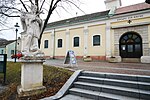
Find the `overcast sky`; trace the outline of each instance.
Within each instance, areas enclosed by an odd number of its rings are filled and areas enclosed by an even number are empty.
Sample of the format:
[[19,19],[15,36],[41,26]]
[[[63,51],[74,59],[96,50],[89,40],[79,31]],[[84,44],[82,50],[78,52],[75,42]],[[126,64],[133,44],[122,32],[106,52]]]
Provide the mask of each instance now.
[[[52,22],[65,19],[68,18],[74,17],[76,16],[80,16],[86,14],[95,13],[93,12],[98,12],[106,10],[105,3],[104,5],[104,0],[79,0],[83,3],[79,5],[81,6],[80,7],[85,13],[82,12],[77,9],[71,9],[71,13],[69,13],[57,10],[59,11],[59,15],[56,13],[52,14],[54,15],[52,17],[51,15],[50,22]],[[15,38],[15,31],[13,30],[9,31],[5,31],[1,32],[0,30],[0,38],[4,38],[10,40],[14,40]],[[144,0],[122,0],[122,6],[125,6],[139,3],[144,2],[146,1]],[[17,21],[17,20],[12,20],[10,26],[11,24],[13,28],[13,26]],[[22,30],[20,27],[18,34],[19,37],[21,35],[19,34]],[[18,18],[18,23],[20,21]],[[4,34],[1,34],[2,33]]]

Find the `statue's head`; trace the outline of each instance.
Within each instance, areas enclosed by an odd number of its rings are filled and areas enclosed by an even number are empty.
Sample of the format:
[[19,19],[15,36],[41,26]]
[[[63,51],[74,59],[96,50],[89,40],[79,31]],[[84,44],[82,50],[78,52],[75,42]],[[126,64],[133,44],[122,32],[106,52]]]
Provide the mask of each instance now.
[[37,6],[32,4],[31,7],[31,12],[35,14],[37,11]]

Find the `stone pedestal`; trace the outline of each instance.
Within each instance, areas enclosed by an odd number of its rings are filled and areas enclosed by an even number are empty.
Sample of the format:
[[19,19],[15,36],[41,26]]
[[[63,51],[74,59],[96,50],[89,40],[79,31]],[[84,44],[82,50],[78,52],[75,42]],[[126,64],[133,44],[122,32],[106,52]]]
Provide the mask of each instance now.
[[150,56],[142,56],[141,59],[141,63],[150,63]]
[[21,72],[21,86],[18,86],[18,92],[19,96],[28,96],[37,94],[45,91],[46,89],[43,85],[43,64],[44,60],[22,60],[21,63],[22,61]]
[[108,62],[113,62],[111,63],[116,62],[121,62],[122,61],[120,56],[115,56],[113,57],[107,57]]
[[83,61],[87,62],[91,62],[92,60],[93,59],[89,56],[85,56],[84,58],[83,56]]

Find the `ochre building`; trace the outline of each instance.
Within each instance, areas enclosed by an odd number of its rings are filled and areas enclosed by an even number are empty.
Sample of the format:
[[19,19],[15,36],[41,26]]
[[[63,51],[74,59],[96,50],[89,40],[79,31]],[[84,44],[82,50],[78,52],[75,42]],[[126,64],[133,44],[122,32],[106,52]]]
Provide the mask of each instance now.
[[121,0],[106,0],[105,2],[107,10],[105,11],[89,14],[59,21],[51,23],[48,24],[46,29],[42,37],[41,48],[41,50],[45,53],[46,57],[51,58],[60,58],[64,59],[66,55],[68,50],[72,50],[74,51],[77,58],[90,58],[93,60],[106,60],[115,62],[130,61],[136,61],[144,63],[150,63],[150,4],[142,3],[137,4],[123,7],[121,7]]

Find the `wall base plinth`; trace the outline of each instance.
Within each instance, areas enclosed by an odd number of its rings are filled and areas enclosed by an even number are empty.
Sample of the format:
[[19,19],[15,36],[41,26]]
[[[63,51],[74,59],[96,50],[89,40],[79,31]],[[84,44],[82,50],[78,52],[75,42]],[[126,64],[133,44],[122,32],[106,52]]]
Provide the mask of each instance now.
[[112,56],[114,57],[109,56],[108,58],[108,56],[106,57],[108,62],[121,62],[122,61],[120,56]]
[[142,56],[141,59],[141,63],[150,63],[150,56]]

